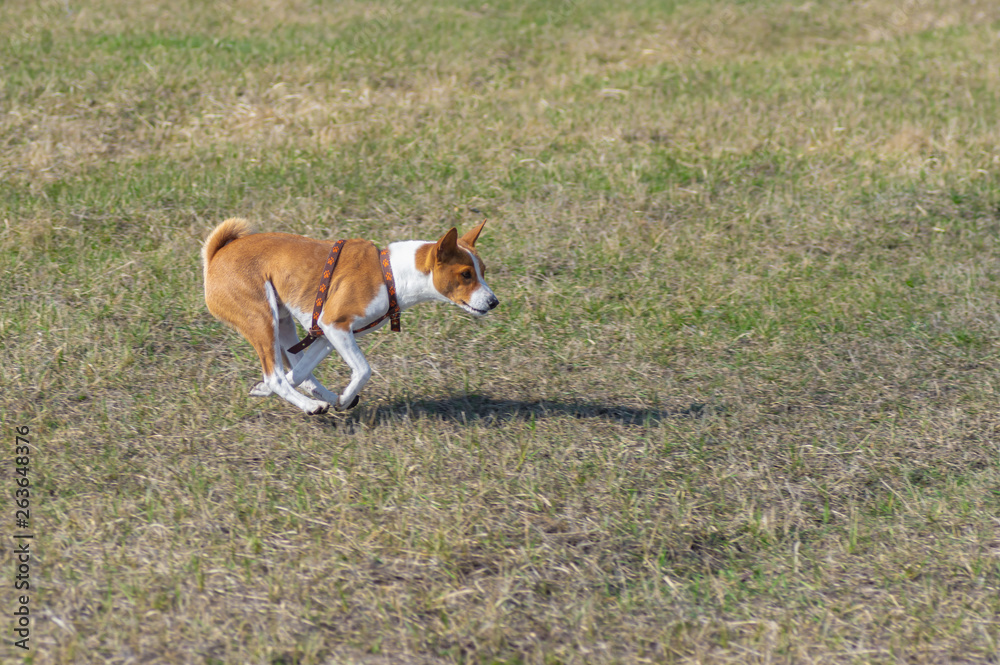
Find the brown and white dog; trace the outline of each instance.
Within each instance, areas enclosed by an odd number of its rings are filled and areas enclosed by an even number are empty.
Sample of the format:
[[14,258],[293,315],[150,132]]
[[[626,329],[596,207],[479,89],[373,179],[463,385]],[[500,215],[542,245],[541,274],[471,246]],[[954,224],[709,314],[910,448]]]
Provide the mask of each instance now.
[[[389,291],[383,279],[378,249],[368,240],[351,239],[344,242],[317,325],[324,335],[298,354],[287,350],[298,342],[293,317],[308,331],[319,281],[334,242],[284,233],[253,233],[246,219],[230,218],[218,225],[209,235],[203,248],[206,306],[215,317],[235,328],[254,346],[263,367],[263,380],[250,389],[253,396],[277,395],[310,414],[326,412],[332,404],[338,412],[355,406],[359,392],[369,379],[372,371],[355,338],[364,326],[385,317],[390,305]],[[422,301],[451,301],[474,316],[484,316],[500,303],[484,279],[485,267],[474,246],[486,220],[460,237],[453,227],[436,242],[406,241],[391,243],[387,249],[399,307],[402,311]],[[329,391],[313,376],[313,370],[334,348],[351,369],[351,379],[341,395]],[[295,390],[300,386],[311,394],[313,399]]]

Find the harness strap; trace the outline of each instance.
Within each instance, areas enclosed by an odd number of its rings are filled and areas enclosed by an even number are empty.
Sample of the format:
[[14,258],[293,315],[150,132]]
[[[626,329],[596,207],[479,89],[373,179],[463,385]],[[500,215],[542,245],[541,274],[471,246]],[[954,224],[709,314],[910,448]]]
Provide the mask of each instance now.
[[390,253],[388,248],[380,251],[380,263],[385,284],[387,288],[389,301],[389,307],[386,316],[390,317],[390,327],[393,332],[401,332],[400,319],[401,310],[398,304],[396,293],[396,289],[391,268],[389,256]]
[[294,346],[287,349],[291,353],[298,353],[308,347],[317,339],[323,335],[322,329],[318,325],[319,318],[327,297],[333,272],[340,257],[340,253],[347,240],[338,240],[332,247],[328,258],[326,262],[318,290],[312,316],[312,324],[306,336]]
[[[323,331],[317,324],[327,297],[332,274],[339,259],[341,250],[347,240],[339,240],[334,245],[327,260],[318,290],[312,317],[312,324],[306,336],[296,344],[288,349],[288,353],[298,353],[308,347],[317,339],[323,336]],[[390,265],[388,249],[382,249],[380,253],[380,264],[384,282],[387,288],[389,300],[389,307],[387,313],[363,327],[352,332],[357,333],[369,330],[389,317],[391,330],[395,332],[401,332],[400,319],[401,310],[398,304],[395,285]]]

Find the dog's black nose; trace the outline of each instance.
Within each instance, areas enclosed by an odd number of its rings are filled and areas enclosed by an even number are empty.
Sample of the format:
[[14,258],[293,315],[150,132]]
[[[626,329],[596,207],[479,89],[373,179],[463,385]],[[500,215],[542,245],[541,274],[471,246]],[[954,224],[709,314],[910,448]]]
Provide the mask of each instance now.
[[495,308],[499,305],[499,300],[494,296],[492,296],[488,302],[489,309],[491,310]]

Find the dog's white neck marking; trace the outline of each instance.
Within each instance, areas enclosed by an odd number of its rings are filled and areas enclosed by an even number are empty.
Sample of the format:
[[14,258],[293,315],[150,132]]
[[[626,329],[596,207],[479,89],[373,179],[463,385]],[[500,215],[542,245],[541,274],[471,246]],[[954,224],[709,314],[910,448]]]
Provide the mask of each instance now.
[[447,298],[437,291],[433,283],[433,272],[423,273],[416,266],[416,253],[421,246],[432,244],[431,242],[414,240],[389,243],[390,262],[394,280],[397,287],[397,301],[402,311],[412,306],[424,302],[434,300],[448,302]]

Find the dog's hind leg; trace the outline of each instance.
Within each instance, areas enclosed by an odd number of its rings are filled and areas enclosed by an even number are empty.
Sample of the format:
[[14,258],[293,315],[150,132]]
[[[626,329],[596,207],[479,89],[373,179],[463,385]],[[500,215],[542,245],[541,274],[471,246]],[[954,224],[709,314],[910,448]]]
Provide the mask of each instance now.
[[[335,404],[339,396],[325,387],[311,371],[334,349],[324,337],[317,339],[311,346],[297,354],[289,353],[288,349],[296,344],[298,340],[294,321],[287,311],[282,311],[279,321],[278,334],[279,345],[284,351],[283,355],[290,369],[286,375],[287,381],[294,387],[300,387],[318,399]],[[257,383],[250,391],[251,396],[266,396],[272,392],[263,381]]]
[[256,287],[248,282],[239,282],[231,289],[213,289],[206,297],[206,303],[213,314],[239,331],[253,345],[261,363],[264,380],[251,390],[251,395],[259,396],[274,393],[309,414],[326,412],[330,406],[328,402],[311,399],[297,392],[288,382],[285,376],[282,349],[278,343],[280,306],[273,285],[269,282],[264,283],[265,298],[261,299]]
[[269,281],[265,283],[265,290],[270,316],[270,326],[261,326],[261,330],[253,336],[252,340],[261,360],[265,379],[252,389],[250,394],[256,396],[273,393],[310,414],[324,413],[329,409],[330,403],[312,399],[295,390],[285,375],[283,358],[285,354],[281,341],[281,315],[284,308],[280,306],[273,286]]

